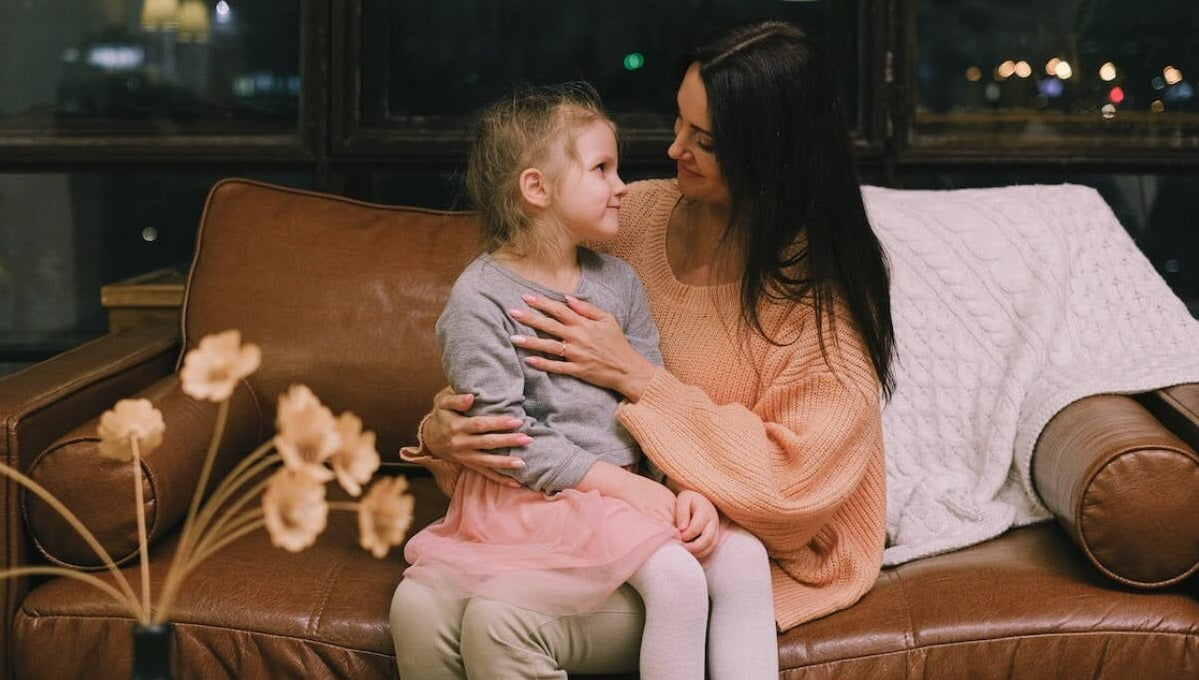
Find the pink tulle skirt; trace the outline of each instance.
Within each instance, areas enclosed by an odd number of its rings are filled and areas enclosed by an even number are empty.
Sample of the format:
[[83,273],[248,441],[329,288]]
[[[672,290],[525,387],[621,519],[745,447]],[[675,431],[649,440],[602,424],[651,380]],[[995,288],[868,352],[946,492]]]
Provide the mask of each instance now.
[[403,553],[410,566],[403,577],[411,578],[451,598],[487,597],[525,608],[556,614],[580,613],[596,609],[661,546],[680,537],[675,526],[647,517],[622,500],[570,489],[551,496],[525,488],[511,488],[467,470],[460,475],[446,516],[410,538]]

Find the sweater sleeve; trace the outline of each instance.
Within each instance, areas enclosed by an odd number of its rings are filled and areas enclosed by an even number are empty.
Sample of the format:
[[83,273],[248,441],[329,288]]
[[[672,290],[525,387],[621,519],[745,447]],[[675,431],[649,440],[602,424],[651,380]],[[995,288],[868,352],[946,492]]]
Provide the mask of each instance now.
[[817,369],[795,357],[761,391],[759,400],[749,408],[739,403],[717,404],[699,387],[685,384],[664,369],[656,373],[638,403],[622,403],[618,416],[650,457],[668,476],[706,495],[723,513],[759,537],[771,551],[793,551],[809,543],[860,485],[873,458],[881,457],[881,423],[877,377],[857,343],[841,340],[842,350],[851,343],[858,351],[833,369],[823,365]]
[[432,413],[427,413],[418,424],[417,435],[418,440],[416,445],[402,447],[399,452],[400,459],[405,462],[424,466],[431,472],[437,485],[446,496],[451,496],[463,467],[456,463],[435,458],[424,442],[423,430]]
[[442,364],[455,392],[471,391],[476,396],[468,415],[509,416],[523,421],[518,430],[530,436],[533,443],[517,448],[495,450],[496,455],[516,455],[525,462],[524,468],[499,470],[532,489],[552,493],[576,486],[595,462],[595,458],[561,434],[528,414],[525,408],[525,379],[521,354],[508,338],[517,330],[502,308],[479,295],[455,290],[437,324],[437,337],[442,349]]

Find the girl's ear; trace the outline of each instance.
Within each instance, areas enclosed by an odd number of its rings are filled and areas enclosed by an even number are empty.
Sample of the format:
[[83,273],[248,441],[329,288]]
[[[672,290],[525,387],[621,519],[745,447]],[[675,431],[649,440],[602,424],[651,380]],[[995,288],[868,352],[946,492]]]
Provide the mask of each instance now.
[[523,199],[530,204],[538,208],[549,208],[551,191],[548,179],[542,171],[536,168],[528,168],[523,171],[519,178],[519,187]]

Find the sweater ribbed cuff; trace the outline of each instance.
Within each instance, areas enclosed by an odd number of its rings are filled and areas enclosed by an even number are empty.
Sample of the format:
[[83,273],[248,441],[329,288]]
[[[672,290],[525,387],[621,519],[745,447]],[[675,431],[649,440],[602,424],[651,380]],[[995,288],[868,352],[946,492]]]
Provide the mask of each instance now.
[[430,413],[424,416],[418,425],[417,434],[417,445],[402,447],[399,452],[401,460],[407,463],[417,464],[425,467],[431,471],[438,485],[447,496],[451,495],[458,476],[463,468],[459,464],[443,460],[433,456],[425,444],[423,434],[425,426],[432,414]]

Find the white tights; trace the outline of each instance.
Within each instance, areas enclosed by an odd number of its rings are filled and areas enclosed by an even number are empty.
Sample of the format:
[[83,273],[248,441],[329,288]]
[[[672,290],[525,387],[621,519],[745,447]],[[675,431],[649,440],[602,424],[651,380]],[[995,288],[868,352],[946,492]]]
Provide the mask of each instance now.
[[739,527],[724,524],[721,544],[701,564],[678,543],[669,544],[653,554],[628,581],[644,601],[646,614],[639,659],[642,680],[703,680],[706,647],[709,676],[713,679],[776,680],[778,676],[777,636],[774,620],[770,570],[765,550],[758,540]]
[[[679,546],[653,558],[636,578],[648,595],[640,597],[631,586],[623,586],[595,611],[566,616],[541,613],[483,597],[466,600],[447,598],[411,580],[403,580],[394,593],[390,619],[400,677],[418,680],[567,680],[568,674],[619,674],[635,671],[641,662],[645,678],[702,678],[705,613],[709,594],[712,601],[707,643],[710,680],[778,680],[778,661],[769,566],[763,546],[744,530],[725,524],[726,535],[717,551],[703,562],[706,591],[679,599],[687,613],[659,604],[658,592],[674,590],[679,584],[668,568],[656,573],[656,567],[678,560],[688,581],[693,581],[697,562]],[[685,649],[687,669],[661,668],[673,651]],[[672,627],[686,627],[677,642]]]

